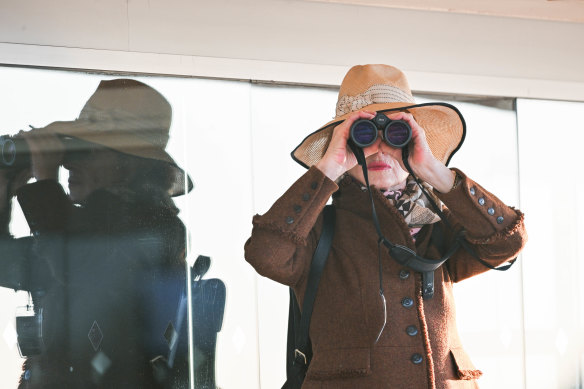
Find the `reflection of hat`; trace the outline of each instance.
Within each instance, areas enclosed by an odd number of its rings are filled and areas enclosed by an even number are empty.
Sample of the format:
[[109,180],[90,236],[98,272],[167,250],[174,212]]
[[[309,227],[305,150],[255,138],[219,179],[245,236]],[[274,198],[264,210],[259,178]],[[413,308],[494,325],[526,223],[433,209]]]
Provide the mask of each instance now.
[[172,115],[171,106],[163,96],[150,86],[132,79],[116,79],[107,81],[101,81],[93,95],[89,99],[81,111],[77,120],[55,122],[50,125],[51,130],[57,133],[70,136],[101,145],[129,155],[158,160],[169,163],[173,168],[173,185],[169,192],[173,196],[181,195],[191,190],[193,185],[187,174],[179,167],[165,150],[169,139],[169,132]]
[[317,163],[323,156],[328,146],[334,127],[343,121],[353,112],[362,110],[377,111],[407,111],[411,113],[419,124],[424,128],[430,149],[436,158],[446,164],[452,156],[461,146],[465,136],[465,122],[459,111],[450,104],[442,103],[428,103],[416,105],[405,76],[399,69],[388,65],[361,65],[350,68],[340,87],[336,110],[336,115],[334,119],[306,137],[291,153],[292,158],[303,166],[308,167]]

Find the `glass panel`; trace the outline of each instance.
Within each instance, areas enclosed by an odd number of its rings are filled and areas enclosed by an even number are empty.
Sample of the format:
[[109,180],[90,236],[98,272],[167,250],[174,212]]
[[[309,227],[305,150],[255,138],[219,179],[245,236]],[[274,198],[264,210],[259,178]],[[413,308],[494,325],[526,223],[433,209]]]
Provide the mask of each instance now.
[[[65,169],[60,169],[59,181],[68,195],[60,193],[57,183],[40,182],[30,185],[29,202],[24,207],[29,218],[40,212],[42,224],[33,227],[41,232],[31,239],[28,226],[15,200],[10,226],[14,239],[3,228],[1,240],[0,309],[0,388],[16,388],[22,370],[14,316],[18,317],[20,349],[31,355],[41,339],[34,330],[43,319],[42,356],[30,356],[23,379],[35,384],[57,382],[57,387],[125,386],[189,388],[188,329],[192,327],[192,359],[195,387],[239,387],[242,382],[258,388],[257,322],[254,289],[256,275],[242,259],[242,245],[250,233],[252,212],[249,83],[153,77],[133,77],[121,87],[105,81],[121,77],[117,76],[2,67],[0,71],[0,102],[4,108],[0,134],[11,135],[30,126],[42,128],[56,120],[69,122],[51,126],[58,138],[44,137],[43,152],[52,147],[65,147]],[[172,198],[181,212],[175,217],[171,198],[162,192],[171,187],[175,194],[185,189],[184,173],[169,163],[169,155],[190,174],[196,189],[185,196]],[[188,327],[185,311],[189,304],[181,299],[186,289],[191,290],[192,318]],[[29,295],[9,288],[33,289],[36,313],[26,307]],[[180,220],[188,227],[189,249],[184,263],[185,233]],[[191,284],[184,279],[193,264]],[[165,153],[164,144],[168,130],[171,136]],[[152,87],[136,87],[135,79]],[[39,374],[38,366],[46,368],[49,374]],[[70,198],[81,205],[73,207]],[[93,95],[97,87],[103,94]],[[92,167],[77,165],[92,162]],[[0,173],[15,171],[1,168]]]
[[[523,357],[522,277],[521,273],[522,261],[520,257],[516,264],[506,272],[490,271],[455,285],[454,290],[456,299],[458,328],[465,348],[476,367],[484,372],[478,383],[482,389],[511,388],[524,388]],[[517,153],[517,132],[516,117],[512,100],[497,99],[462,101],[458,100],[446,101],[456,106],[464,116],[467,125],[466,138],[462,147],[451,160],[449,167],[458,167],[474,180],[498,197],[508,205],[519,207],[519,195]],[[423,102],[444,100],[438,96],[430,100],[418,99]]]
[[[253,85],[251,97],[252,104],[254,213],[264,214],[281,194],[304,173],[305,169],[291,159],[290,153],[307,135],[315,131],[333,117],[337,95],[336,91],[318,88],[300,87],[283,87],[260,85]],[[289,293],[287,287],[263,277],[258,277],[257,297],[258,301],[258,326],[259,339],[261,388],[279,388],[286,380],[285,364]]]
[[[259,387],[259,366],[257,322],[256,273],[243,259],[243,245],[251,233],[252,197],[252,180],[250,96],[250,83],[210,80],[178,80],[186,93],[181,98],[184,115],[183,121],[185,138],[181,139],[186,158],[186,168],[194,176],[195,188],[191,195],[185,197],[186,215],[191,236],[191,252],[212,257],[211,269],[203,278],[220,280],[228,288],[222,325],[218,334],[215,369],[217,388]],[[203,381],[195,381],[195,388],[210,388]],[[215,315],[210,320],[220,324]]]
[[581,165],[584,128],[582,121],[583,103],[531,100],[518,100],[519,146],[522,208],[525,212],[529,235],[529,243],[524,252],[525,261],[524,266],[525,278],[524,287],[525,311],[527,387],[537,389],[553,389],[582,387],[584,368],[584,286],[582,282],[584,278],[584,206],[584,185],[579,172]]

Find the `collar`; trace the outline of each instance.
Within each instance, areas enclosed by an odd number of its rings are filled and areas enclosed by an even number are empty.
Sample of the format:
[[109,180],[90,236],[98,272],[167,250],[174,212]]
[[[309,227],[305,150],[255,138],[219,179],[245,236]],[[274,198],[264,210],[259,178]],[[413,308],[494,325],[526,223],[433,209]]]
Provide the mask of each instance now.
[[[361,190],[363,184],[346,173],[338,182],[339,190],[333,194],[333,203],[337,209],[347,211],[359,217],[370,221],[372,233],[376,235],[372,217],[371,203],[367,190]],[[415,245],[410,233],[410,229],[402,216],[392,203],[374,185],[371,188],[375,206],[381,229],[383,234],[390,239],[394,237],[394,243],[404,245],[414,249]],[[396,229],[402,233],[397,234]]]

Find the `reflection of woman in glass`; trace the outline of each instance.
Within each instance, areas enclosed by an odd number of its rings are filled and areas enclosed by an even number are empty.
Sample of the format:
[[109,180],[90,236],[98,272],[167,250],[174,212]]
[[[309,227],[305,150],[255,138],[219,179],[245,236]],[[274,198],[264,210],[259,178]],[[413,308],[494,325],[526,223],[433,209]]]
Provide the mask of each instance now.
[[[8,168],[0,172],[0,205],[4,238],[0,245],[2,268],[12,269],[0,275],[0,285],[30,291],[34,305],[34,323],[42,328],[42,337],[35,332],[18,331],[21,353],[26,354],[20,388],[69,388],[116,387],[133,388],[186,387],[188,380],[186,332],[185,277],[185,230],[171,197],[190,191],[190,180],[165,151],[171,119],[171,106],[159,93],[145,84],[133,80],[121,79],[102,82],[86,104],[77,120],[70,122],[55,122],[46,127],[19,134],[27,143],[30,153],[30,170],[18,172]],[[10,239],[8,233],[10,196],[16,193],[34,238]],[[69,171],[69,193],[68,197],[57,181],[61,164]],[[37,180],[33,183],[21,186],[31,174]]]
[[[311,260],[323,226],[322,211],[331,194],[337,214],[332,245],[318,288],[310,328],[313,355],[303,388],[477,388],[476,379],[482,374],[472,364],[462,348],[455,324],[453,284],[511,260],[520,252],[526,240],[522,214],[506,205],[459,170],[446,168],[447,163],[464,139],[464,124],[458,111],[446,104],[416,105],[404,75],[397,69],[383,64],[352,67],[341,85],[335,119],[306,138],[293,152],[294,159],[309,169],[265,214],[254,218],[252,235],[246,244],[246,258],[260,274],[292,287],[299,303],[303,302]],[[363,172],[348,144],[351,125],[359,119],[372,120],[379,111],[393,120],[403,120],[412,130],[408,162],[421,184],[416,183],[402,159],[402,149],[390,146],[380,135],[369,147],[363,142],[366,170],[372,189],[368,190]],[[465,244],[478,254],[476,258],[463,248],[458,248],[443,265],[432,271],[421,270],[422,264],[431,266],[447,256],[458,232],[465,229]],[[379,224],[379,233],[374,222],[372,201]],[[401,246],[388,251],[389,242]],[[418,255],[408,254],[403,245]]]

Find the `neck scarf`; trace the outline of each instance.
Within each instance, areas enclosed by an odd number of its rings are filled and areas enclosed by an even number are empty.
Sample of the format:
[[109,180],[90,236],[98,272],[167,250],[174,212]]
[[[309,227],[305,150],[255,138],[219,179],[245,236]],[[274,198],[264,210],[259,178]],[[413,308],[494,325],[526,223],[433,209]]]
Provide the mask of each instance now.
[[[389,190],[382,191],[383,195],[387,198],[390,203],[395,206],[398,211],[404,218],[410,229],[410,233],[415,241],[415,236],[424,225],[436,223],[442,219],[432,210],[430,201],[417,184],[412,176],[408,176],[405,189]],[[432,196],[432,199],[439,207],[441,211],[443,208],[443,203],[437,197],[432,194],[433,187],[423,181],[422,184],[427,192]],[[362,186],[361,189],[367,191],[366,186]]]
[[[430,200],[424,194],[421,189],[416,183],[413,177],[409,176],[407,180],[406,187],[402,190],[388,190],[383,192],[384,196],[392,203],[404,218],[410,228],[420,228],[424,225],[428,224],[432,224],[440,221],[440,217],[432,210]],[[442,211],[443,205],[439,199],[431,194],[433,188],[428,184],[424,182],[422,184],[428,193],[433,197],[432,199],[439,207]]]

